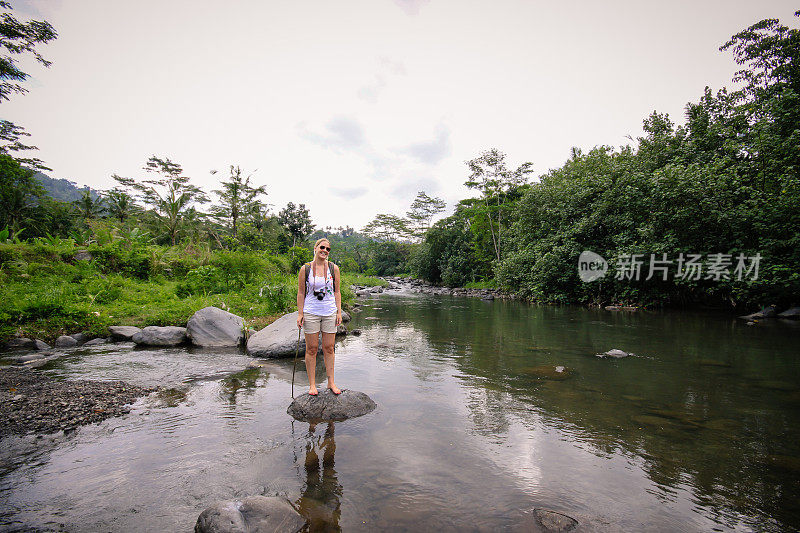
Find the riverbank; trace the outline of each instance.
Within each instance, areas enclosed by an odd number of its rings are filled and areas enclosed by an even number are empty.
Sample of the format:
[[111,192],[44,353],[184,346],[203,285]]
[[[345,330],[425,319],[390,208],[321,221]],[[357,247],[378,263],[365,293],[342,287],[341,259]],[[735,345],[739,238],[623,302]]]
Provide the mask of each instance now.
[[[503,299],[520,299],[512,294],[496,288],[490,288],[446,287],[434,285],[426,281],[420,279],[407,277],[382,277],[388,284],[388,290],[406,289],[413,293],[445,295],[468,297],[474,297],[488,300],[492,300],[496,298]],[[358,288],[355,291],[357,296],[362,291],[367,290],[367,288]]]
[[[236,252],[203,248],[191,245],[172,247],[115,244],[107,246],[92,245],[80,248],[67,241],[52,244],[42,243],[0,244],[0,345],[15,337],[39,339],[51,344],[60,336],[82,333],[91,338],[107,336],[107,328],[114,325],[145,326],[184,326],[190,316],[203,307],[215,306],[243,317],[248,327],[260,329],[296,306],[297,277],[292,258],[263,252]],[[342,273],[342,299],[345,307],[355,299],[350,287],[353,283],[379,285],[383,281],[357,274]]]
[[108,418],[128,414],[131,405],[137,398],[158,390],[154,388],[139,387],[119,381],[56,380],[38,371],[15,367],[1,367],[0,372],[0,419],[4,421],[0,426],[0,438],[12,435],[47,434],[60,431],[69,432],[81,426],[100,422]]

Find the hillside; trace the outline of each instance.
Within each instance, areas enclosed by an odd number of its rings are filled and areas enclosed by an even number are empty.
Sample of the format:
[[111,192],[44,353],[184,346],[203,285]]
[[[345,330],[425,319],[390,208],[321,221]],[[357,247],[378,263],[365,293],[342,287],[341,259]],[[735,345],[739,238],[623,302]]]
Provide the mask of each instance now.
[[41,172],[37,172],[34,177],[40,182],[48,194],[54,199],[66,202],[69,202],[80,199],[85,190],[89,190],[92,197],[96,199],[100,194],[96,191],[86,186],[81,187],[77,184],[66,179],[54,179]]

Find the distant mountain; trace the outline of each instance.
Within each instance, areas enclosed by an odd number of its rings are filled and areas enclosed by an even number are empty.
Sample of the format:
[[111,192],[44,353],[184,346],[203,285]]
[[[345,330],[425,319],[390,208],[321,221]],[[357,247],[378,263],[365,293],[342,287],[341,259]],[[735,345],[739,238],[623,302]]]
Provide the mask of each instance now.
[[57,200],[68,202],[80,199],[86,190],[90,191],[91,196],[96,200],[99,196],[99,192],[87,186],[80,187],[75,183],[66,179],[54,179],[38,171],[34,176],[42,185],[48,194],[48,195]]

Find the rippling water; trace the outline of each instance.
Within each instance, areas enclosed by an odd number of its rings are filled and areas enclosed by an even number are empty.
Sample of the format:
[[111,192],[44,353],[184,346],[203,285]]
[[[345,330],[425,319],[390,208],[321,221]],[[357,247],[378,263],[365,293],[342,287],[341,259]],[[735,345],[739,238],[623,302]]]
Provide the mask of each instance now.
[[[529,510],[541,507],[569,514],[591,531],[732,531],[800,529],[800,393],[798,381],[800,327],[783,321],[751,327],[724,316],[695,313],[622,314],[573,308],[538,307],[512,302],[402,294],[373,297],[351,323],[364,333],[337,343],[336,384],[363,391],[375,399],[379,409],[359,419],[315,426],[294,421],[285,413],[291,398],[292,359],[267,363],[264,368],[243,370],[251,358],[238,352],[182,349],[143,350],[124,345],[73,352],[43,370],[58,378],[121,379],[140,385],[165,387],[165,391],[139,401],[129,415],[82,428],[72,435],[32,439],[11,438],[0,441],[0,529],[88,531],[191,531],[199,513],[215,501],[257,494],[286,496],[310,519],[314,530],[537,529]],[[619,360],[599,359],[595,354],[613,348],[634,352],[636,356]],[[305,390],[306,373],[298,371],[296,394]]]

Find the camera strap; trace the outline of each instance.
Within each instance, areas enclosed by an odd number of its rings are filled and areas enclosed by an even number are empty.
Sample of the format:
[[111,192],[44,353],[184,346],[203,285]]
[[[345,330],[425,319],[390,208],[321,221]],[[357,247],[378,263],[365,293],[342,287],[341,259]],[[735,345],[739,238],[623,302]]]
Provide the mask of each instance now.
[[[314,262],[310,262],[305,264],[306,282],[306,295],[310,294],[309,293],[309,285],[311,285],[311,293],[316,290],[315,280],[315,276],[313,270],[314,266]],[[330,273],[330,277],[335,283],[335,278],[333,269],[333,265],[330,261],[326,261],[328,267],[325,271],[325,283],[327,286],[327,274]]]

